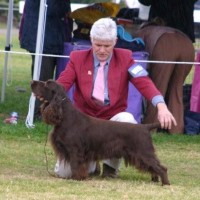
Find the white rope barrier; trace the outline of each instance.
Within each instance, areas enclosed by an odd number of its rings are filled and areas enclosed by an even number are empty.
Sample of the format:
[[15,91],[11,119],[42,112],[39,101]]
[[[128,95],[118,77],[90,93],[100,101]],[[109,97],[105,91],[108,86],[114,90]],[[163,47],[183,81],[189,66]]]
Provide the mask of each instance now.
[[34,53],[26,52],[16,51],[12,51],[0,50],[0,53],[6,53],[15,54],[30,55],[37,55],[41,56],[56,57],[65,58],[69,58],[69,55],[60,55],[46,54],[42,54]]
[[[6,53],[15,54],[30,55],[34,55],[45,56],[52,57],[65,58],[69,58],[69,55],[60,55],[46,54],[42,54],[32,53],[26,52],[14,51],[10,51],[0,50],[0,53]],[[154,63],[169,64],[189,64],[187,65],[191,64],[193,65],[197,64],[200,64],[200,62],[184,62],[170,61],[166,61],[150,60],[135,60],[135,62],[148,63]]]

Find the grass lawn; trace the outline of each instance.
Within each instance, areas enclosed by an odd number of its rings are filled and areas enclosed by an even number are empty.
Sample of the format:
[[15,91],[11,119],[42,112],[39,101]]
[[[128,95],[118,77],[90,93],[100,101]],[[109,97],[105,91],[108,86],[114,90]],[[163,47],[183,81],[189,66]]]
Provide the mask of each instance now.
[[[39,122],[35,123],[35,128],[29,130],[25,125],[25,119],[27,114],[30,94],[31,67],[31,56],[12,54],[9,59],[8,80],[6,90],[5,102],[0,103],[0,200],[53,200],[57,199],[78,200],[132,200],[185,200],[189,199],[194,200],[198,200],[200,195],[200,136],[174,135],[169,135],[161,133],[157,134],[153,134],[153,140],[156,148],[157,154],[163,164],[168,167],[169,179],[172,185],[162,187],[160,183],[151,183],[149,174],[143,174],[129,167],[127,168],[122,164],[119,178],[114,180],[110,179],[103,179],[100,177],[94,177],[86,181],[78,181],[58,179],[48,174],[47,167],[52,174],[53,172],[55,158],[49,143],[46,144],[48,132],[51,130],[51,127]],[[18,112],[19,116],[18,125],[5,124],[3,119],[7,118],[12,111]],[[0,53],[0,86],[2,87],[2,81],[4,61],[4,54]],[[13,37],[13,51],[25,51],[19,48],[16,31]],[[5,34],[0,33],[0,50],[3,50],[5,45]]]

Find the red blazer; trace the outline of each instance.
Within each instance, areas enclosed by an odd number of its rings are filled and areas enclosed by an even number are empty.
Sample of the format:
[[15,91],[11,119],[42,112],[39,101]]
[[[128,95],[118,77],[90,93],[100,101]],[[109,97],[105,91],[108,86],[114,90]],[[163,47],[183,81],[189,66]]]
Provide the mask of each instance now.
[[121,49],[115,48],[110,62],[108,73],[108,92],[110,101],[110,105],[104,106],[100,106],[92,99],[93,79],[94,66],[93,65],[94,62],[92,49],[86,50],[73,51],[70,55],[70,59],[64,71],[62,72],[57,80],[57,82],[63,85],[68,92],[71,87],[75,82],[74,102],[76,107],[85,113],[98,118],[109,119],[117,113],[125,111],[127,107],[128,85],[130,80],[139,91],[147,100],[151,100],[155,96],[160,94],[149,77],[143,77],[133,78],[129,75],[128,70],[129,68],[134,62],[131,51],[126,49]]

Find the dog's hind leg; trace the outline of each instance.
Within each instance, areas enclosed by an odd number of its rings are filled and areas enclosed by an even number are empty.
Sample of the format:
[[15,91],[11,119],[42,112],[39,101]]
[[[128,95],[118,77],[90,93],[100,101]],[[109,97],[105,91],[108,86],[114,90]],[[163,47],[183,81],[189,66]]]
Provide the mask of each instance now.
[[159,182],[159,176],[157,174],[153,174],[152,172],[151,176],[151,180],[154,182]]
[[[145,165],[146,170],[151,173],[151,180],[155,182],[158,182],[159,176],[161,179],[162,185],[170,185],[168,178],[167,169],[167,168],[161,165],[159,160],[155,157],[152,157],[149,159],[145,159],[145,161],[143,160],[143,168]],[[147,160],[147,163],[145,162]]]
[[160,176],[162,184],[163,185],[170,185],[170,183],[168,179],[167,170],[167,168],[163,166],[159,163],[159,160],[156,166],[153,166],[149,168],[149,172],[151,173],[152,177],[152,181],[157,182],[158,178],[158,176]]
[[159,161],[156,157],[152,155],[144,156],[144,153],[141,157],[139,156],[136,157],[131,159],[132,162],[131,163],[129,159],[129,163],[133,166],[134,166],[139,170],[145,172],[149,172],[151,175],[151,179],[152,181],[157,182],[159,181],[159,176],[161,179],[162,185],[170,185],[168,178],[167,172],[167,168],[161,165]]

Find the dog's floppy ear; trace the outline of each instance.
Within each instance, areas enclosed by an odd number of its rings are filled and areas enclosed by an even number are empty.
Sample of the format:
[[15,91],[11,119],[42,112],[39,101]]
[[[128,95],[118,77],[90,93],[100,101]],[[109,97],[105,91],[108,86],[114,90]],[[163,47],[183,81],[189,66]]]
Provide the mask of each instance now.
[[43,111],[42,113],[42,117],[43,119],[47,124],[56,125],[60,124],[63,119],[63,111],[62,107],[63,99],[61,99],[59,95],[55,95],[49,104]]

